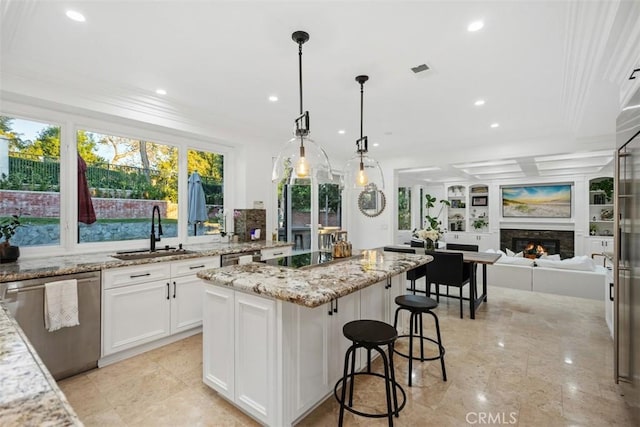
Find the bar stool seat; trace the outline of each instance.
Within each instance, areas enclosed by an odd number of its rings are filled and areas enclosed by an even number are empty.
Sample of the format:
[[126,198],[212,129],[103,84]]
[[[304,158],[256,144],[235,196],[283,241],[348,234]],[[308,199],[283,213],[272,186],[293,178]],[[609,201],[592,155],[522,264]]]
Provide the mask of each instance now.
[[[407,355],[394,348],[394,352],[399,355],[408,359],[408,385],[412,387],[412,364],[413,360],[418,360],[422,362],[440,359],[443,378],[443,381],[447,381],[446,372],[444,361],[445,349],[442,344],[441,336],[438,317],[432,310],[436,308],[439,304],[434,299],[420,295],[400,295],[394,299],[398,307],[395,312],[394,327],[398,326],[398,318],[400,310],[406,310],[410,312],[409,327],[409,334],[399,335],[398,338],[409,338],[409,351]],[[428,313],[434,318],[437,336],[437,340],[423,335],[422,313]],[[424,342],[427,341],[436,344],[438,348],[438,355],[431,357],[424,357]],[[414,336],[420,339],[420,357],[413,356],[413,340]]]
[[[339,426],[343,425],[344,413],[345,409],[357,415],[374,418],[388,418],[389,425],[393,427],[393,416],[398,417],[406,402],[406,394],[400,385],[396,382],[393,361],[394,343],[398,335],[396,329],[387,323],[375,320],[356,320],[346,323],[343,327],[343,335],[352,342],[345,355],[343,377],[339,379],[334,388],[334,396],[340,404]],[[368,413],[353,408],[353,393],[355,377],[359,375],[370,375],[383,378],[385,382],[387,409],[386,413]],[[367,370],[362,372],[355,372],[355,359],[358,348],[363,348],[367,350]],[[384,374],[371,372],[371,350],[376,350],[382,359]],[[348,402],[346,394],[347,388],[346,380],[350,380]],[[398,405],[398,389],[402,395],[402,403]],[[381,347],[388,346],[388,356]],[[338,389],[342,385],[341,396],[338,395]]]

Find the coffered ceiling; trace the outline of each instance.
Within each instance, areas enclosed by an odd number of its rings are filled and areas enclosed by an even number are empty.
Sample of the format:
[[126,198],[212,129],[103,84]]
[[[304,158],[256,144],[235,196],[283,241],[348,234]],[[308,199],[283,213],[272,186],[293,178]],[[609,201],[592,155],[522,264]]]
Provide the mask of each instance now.
[[[616,115],[635,82],[627,82],[629,72],[640,65],[640,14],[637,2],[515,1],[277,1],[4,1],[2,7],[0,90],[3,100],[34,98],[199,133],[228,144],[266,144],[275,151],[290,138],[298,107],[297,45],[290,38],[294,30],[306,30],[311,38],[303,47],[304,108],[311,112],[311,137],[324,147],[337,169],[355,152],[355,141],[359,136],[359,88],[354,76],[366,73],[364,131],[370,142],[370,154],[384,165],[399,170],[400,182],[433,182],[452,179],[478,179],[594,173],[611,166]],[[75,23],[64,14],[71,9],[82,13],[87,21]],[[481,19],[485,27],[470,33],[466,26]],[[430,70],[415,74],[410,68],[426,63]],[[167,95],[155,93],[161,87]]]

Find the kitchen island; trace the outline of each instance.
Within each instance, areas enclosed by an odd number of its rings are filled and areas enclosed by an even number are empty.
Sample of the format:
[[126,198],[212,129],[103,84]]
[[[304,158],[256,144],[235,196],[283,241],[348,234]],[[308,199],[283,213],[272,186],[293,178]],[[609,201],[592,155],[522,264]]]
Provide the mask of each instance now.
[[[403,293],[406,286],[404,272],[431,261],[431,256],[387,252],[372,250],[339,262],[301,270],[255,263],[202,271],[197,274],[205,283],[203,319],[203,381],[236,406],[264,424],[275,426],[292,425],[314,408],[333,392],[333,387],[342,374],[344,354],[351,343],[342,336],[342,326],[349,321],[362,318],[379,320],[392,323],[395,310],[395,297]],[[361,354],[356,363],[362,367],[363,358]]]

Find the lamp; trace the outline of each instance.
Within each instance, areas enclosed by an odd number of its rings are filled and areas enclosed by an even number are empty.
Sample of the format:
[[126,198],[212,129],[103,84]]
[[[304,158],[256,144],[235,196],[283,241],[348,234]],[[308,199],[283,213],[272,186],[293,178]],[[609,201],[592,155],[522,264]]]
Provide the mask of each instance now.
[[299,78],[300,112],[294,122],[295,126],[294,136],[280,151],[273,166],[272,181],[277,182],[285,181],[288,185],[309,185],[314,181],[318,183],[331,182],[333,177],[330,163],[325,151],[311,139],[309,138],[310,128],[309,112],[303,110],[302,69],[302,45],[309,40],[309,34],[303,31],[297,31],[292,34],[292,39],[299,45]]
[[345,168],[346,174],[346,186],[358,189],[363,189],[367,191],[384,189],[384,177],[381,167],[377,161],[368,156],[368,137],[363,135],[363,101],[364,83],[370,78],[365,75],[358,75],[355,79],[360,85],[361,102],[360,105],[360,138],[356,141],[357,155],[348,161]]

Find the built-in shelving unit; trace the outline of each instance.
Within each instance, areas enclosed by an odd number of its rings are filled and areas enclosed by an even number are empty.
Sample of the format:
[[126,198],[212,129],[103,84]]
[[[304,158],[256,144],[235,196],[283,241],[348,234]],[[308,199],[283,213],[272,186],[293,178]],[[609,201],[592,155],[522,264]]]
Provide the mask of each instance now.
[[448,187],[447,192],[447,197],[450,205],[447,211],[447,219],[448,217],[447,226],[448,230],[454,232],[462,232],[466,231],[466,188],[461,185],[453,185]]
[[487,185],[479,184],[469,186],[469,230],[477,232],[487,232],[489,225],[489,189]]
[[613,197],[613,177],[600,177],[589,180],[589,232],[590,236],[601,236],[613,237],[614,212]]

